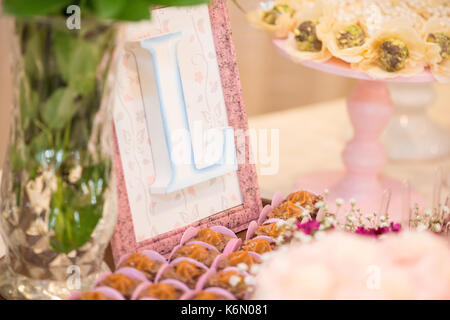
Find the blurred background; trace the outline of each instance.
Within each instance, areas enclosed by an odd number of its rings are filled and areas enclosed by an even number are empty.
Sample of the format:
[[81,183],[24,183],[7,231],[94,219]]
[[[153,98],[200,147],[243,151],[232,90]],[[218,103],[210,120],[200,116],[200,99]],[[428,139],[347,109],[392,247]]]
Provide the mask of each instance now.
[[[273,112],[305,106],[333,99],[344,98],[350,92],[354,81],[314,71],[292,63],[280,55],[273,47],[269,37],[266,33],[252,28],[246,21],[244,13],[239,10],[235,4],[230,0],[228,4],[233,33],[233,37],[236,48],[244,97],[248,114],[251,117]],[[7,28],[8,19],[0,17],[0,163],[3,158],[7,140],[11,99],[11,84],[9,78]],[[438,99],[435,104],[430,110],[437,122],[446,124],[450,123],[450,117],[442,117],[442,110],[448,110],[450,102],[450,93],[449,86],[436,85]],[[245,10],[251,10],[258,5],[259,1],[255,0],[240,0]]]

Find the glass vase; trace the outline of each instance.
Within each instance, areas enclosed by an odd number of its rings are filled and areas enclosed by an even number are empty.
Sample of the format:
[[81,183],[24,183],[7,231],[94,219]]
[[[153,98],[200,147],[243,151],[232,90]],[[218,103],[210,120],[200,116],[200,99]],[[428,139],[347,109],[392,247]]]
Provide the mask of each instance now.
[[112,123],[109,99],[111,79],[107,77],[114,47],[115,29],[112,24],[101,21],[82,21],[81,28],[69,30],[63,18],[42,19],[16,19],[10,39],[11,65],[14,84],[14,97],[10,139],[2,176],[0,206],[0,231],[7,248],[7,254],[0,267],[0,295],[6,298],[49,299],[62,299],[67,297],[72,290],[89,288],[100,273],[104,271],[103,257],[115,225],[117,213],[112,157]]

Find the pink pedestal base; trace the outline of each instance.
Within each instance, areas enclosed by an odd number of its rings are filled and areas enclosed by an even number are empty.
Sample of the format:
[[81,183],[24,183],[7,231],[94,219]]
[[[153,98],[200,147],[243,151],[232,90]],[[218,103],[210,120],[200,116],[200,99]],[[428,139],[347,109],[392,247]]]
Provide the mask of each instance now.
[[409,216],[409,211],[416,204],[423,207],[424,199],[418,192],[411,189],[408,182],[405,186],[400,182],[388,177],[382,177],[381,173],[386,161],[386,156],[384,148],[380,141],[380,137],[393,114],[393,107],[387,82],[413,83],[420,83],[435,82],[434,78],[429,70],[410,77],[399,77],[381,80],[375,80],[363,72],[351,69],[350,65],[338,59],[333,58],[323,64],[312,61],[299,61],[290,56],[285,47],[286,40],[276,39],[272,41],[280,53],[296,62],[313,69],[358,80],[355,88],[348,100],[348,111],[354,130],[354,137],[346,146],[342,156],[346,170],[345,172],[327,172],[312,174],[300,179],[296,185],[296,189],[302,188],[323,194],[324,189],[328,189],[329,193],[327,198],[330,210],[336,211],[335,198],[343,198],[347,205],[340,208],[339,214],[341,218],[349,209],[349,199],[356,199],[358,208],[365,214],[376,212],[382,214],[388,212],[393,221],[408,223],[404,219]]
[[349,200],[353,198],[357,200],[356,208],[360,208],[363,213],[371,213],[376,212],[380,214],[384,214],[384,212],[380,212],[382,203],[384,190],[390,190],[392,194],[390,200],[388,213],[392,221],[405,223],[405,213],[410,209],[411,205],[416,204],[423,208],[425,203],[424,198],[417,190],[410,190],[409,199],[405,198],[407,196],[405,187],[402,183],[392,178],[384,176],[379,177],[376,182],[379,186],[378,191],[374,193],[365,191],[364,186],[360,184],[346,185],[345,175],[345,171],[329,171],[327,172],[320,172],[314,173],[301,177],[297,182],[295,186],[295,190],[306,188],[311,191],[318,194],[323,194],[324,190],[328,188],[329,192],[326,198],[330,212],[336,212],[337,208],[335,199],[342,198],[345,202],[343,206],[339,209],[339,219],[342,220],[345,213],[350,211],[351,206]]

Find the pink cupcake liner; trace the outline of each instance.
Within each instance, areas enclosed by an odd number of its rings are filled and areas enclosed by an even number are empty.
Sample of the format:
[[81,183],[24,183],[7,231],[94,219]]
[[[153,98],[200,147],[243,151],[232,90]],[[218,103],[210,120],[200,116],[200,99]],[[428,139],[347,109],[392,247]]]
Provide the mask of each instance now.
[[[190,239],[194,238],[198,233],[200,230],[199,228],[191,227],[189,227],[189,228],[185,230],[180,241],[180,245],[188,245],[192,243],[199,243],[202,241],[195,241],[197,240],[190,241]],[[209,228],[214,231],[218,232],[226,236],[229,236],[238,239],[238,238],[235,233],[231,230],[225,227],[221,226],[213,226]],[[229,241],[225,246],[225,248],[229,245]]]
[[[207,243],[200,241],[192,241],[188,243],[191,244],[198,244],[212,251],[219,252],[215,247]],[[182,247],[187,245],[188,244],[183,245],[179,244],[173,248],[168,258],[168,262],[172,260],[172,256]]]
[[[235,296],[229,291],[225,289],[217,287],[211,287],[204,289],[203,291],[211,292],[226,298],[230,300],[237,300]],[[191,290],[183,295],[180,299],[181,300],[192,300],[198,292],[203,290],[201,290]]]
[[255,232],[259,225],[257,221],[251,221],[249,225],[247,230],[245,239],[248,240],[250,240]]
[[238,238],[236,238],[230,240],[225,247],[223,252],[224,254],[228,254],[235,251],[240,248],[241,244],[242,244],[242,240]]
[[209,228],[212,230],[218,232],[224,235],[230,236],[236,238],[237,238],[236,234],[231,230],[223,226],[214,226]]
[[[199,279],[195,288],[196,291],[204,290],[208,289],[205,287],[209,279],[218,272],[214,269],[211,269]],[[249,276],[249,272],[243,271],[236,267],[228,267],[221,270],[220,271],[220,272],[227,271],[234,271],[240,274],[244,277],[245,277]]]
[[[259,225],[256,221],[253,221],[249,224],[246,235],[246,240],[249,240],[253,238],[255,232]],[[270,223],[282,221],[284,222],[286,221],[278,218],[273,218],[265,221],[261,224],[270,224]],[[270,238],[272,237],[267,237]]]
[[[145,282],[148,282],[148,280],[144,274],[138,270],[134,268],[128,267],[124,267],[115,271],[114,274],[122,274],[128,276],[129,278]],[[101,274],[96,280],[93,287],[95,288],[96,287],[110,275],[114,273],[108,272]]]
[[[138,252],[145,255],[150,259],[156,261],[161,261],[159,262],[167,263],[167,260],[161,255],[157,252],[152,250],[145,250]],[[132,255],[132,253],[128,254],[127,254],[121,257],[118,262],[116,267],[123,263],[126,259]]]
[[[227,257],[231,252],[227,254],[222,254],[215,259],[211,267],[211,269],[213,269],[217,271],[217,269],[221,261]],[[249,251],[248,250],[248,254],[252,256],[257,259],[258,259],[259,262],[261,262],[261,255],[255,252]]]
[[187,285],[180,281],[176,279],[166,279],[159,282],[172,285],[186,292],[190,290],[191,290]]
[[163,267],[161,267],[157,274],[155,278],[155,282],[159,282],[160,279],[167,269],[172,266],[175,265],[181,261],[186,260],[191,262],[197,266],[203,269],[207,272],[209,269],[207,266],[202,263],[191,258],[185,257],[179,257],[171,262],[170,264],[166,265]]
[[[158,299],[150,297],[146,297],[138,298],[140,294],[143,290],[147,289],[148,285],[149,286],[153,284],[149,282],[145,283],[143,283],[138,286],[135,290],[132,295],[131,300],[158,300]],[[174,279],[167,279],[160,282],[163,283],[169,284],[176,287],[180,289],[185,293],[181,294],[183,295],[188,291],[190,290],[185,284],[178,280]]]
[[[104,295],[109,298],[116,300],[125,300],[125,299],[122,294],[121,294],[117,291],[114,289],[107,287],[101,286],[103,287],[97,287],[91,290],[93,291],[102,293]],[[67,300],[79,300],[81,296],[82,293],[79,291],[74,291]]]
[[201,276],[197,282],[195,289],[196,290],[198,291],[203,289],[204,286],[210,277],[216,273],[216,270],[212,268],[211,269],[206,272],[206,273]]
[[266,218],[268,214],[275,208],[270,205],[266,205],[262,210],[260,213],[259,217],[257,221],[258,224],[262,224]]
[[271,243],[277,242],[275,241],[277,240],[273,238],[268,236],[257,236],[252,239],[262,239],[266,240]]
[[284,195],[280,192],[276,192],[273,196],[272,198],[271,205],[274,208],[280,205],[285,199]]

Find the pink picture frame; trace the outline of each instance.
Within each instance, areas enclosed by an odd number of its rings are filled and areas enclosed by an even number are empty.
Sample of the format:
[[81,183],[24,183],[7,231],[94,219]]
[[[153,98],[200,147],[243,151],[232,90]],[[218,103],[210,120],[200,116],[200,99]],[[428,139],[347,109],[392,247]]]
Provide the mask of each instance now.
[[[118,208],[118,215],[117,222],[111,242],[112,251],[115,263],[124,255],[146,249],[154,250],[166,256],[170,253],[173,247],[178,244],[184,231],[190,227],[198,227],[203,228],[215,225],[221,225],[227,227],[235,232],[239,232],[247,228],[249,222],[257,218],[262,207],[255,166],[250,163],[249,146],[249,137],[245,136],[245,144],[235,139],[236,145],[236,152],[241,158],[245,158],[245,162],[238,164],[237,174],[241,191],[243,204],[225,211],[219,212],[209,217],[180,228],[173,230],[150,239],[140,242],[136,240],[133,226],[130,207],[116,133],[114,137],[115,166]],[[235,51],[231,36],[231,28],[226,5],[226,0],[212,0],[209,9],[209,13],[219,68],[229,124],[236,131],[241,130],[245,133],[248,129],[248,124],[242,92]]]

